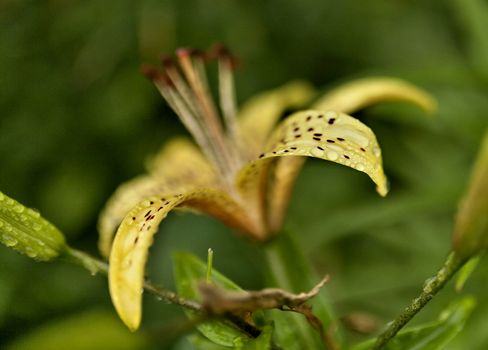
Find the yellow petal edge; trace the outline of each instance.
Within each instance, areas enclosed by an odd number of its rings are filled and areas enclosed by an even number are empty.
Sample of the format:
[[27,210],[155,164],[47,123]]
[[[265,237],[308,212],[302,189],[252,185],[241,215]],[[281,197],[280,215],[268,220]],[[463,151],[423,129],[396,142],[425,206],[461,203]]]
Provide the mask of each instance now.
[[142,313],[142,292],[144,281],[144,271],[149,249],[153,241],[153,237],[157,232],[160,223],[172,209],[182,205],[205,212],[218,218],[230,226],[246,231],[253,231],[252,222],[245,214],[240,206],[224,193],[218,190],[208,189],[200,189],[189,192],[171,195],[165,195],[149,197],[132,209],[122,222],[116,233],[109,259],[109,288],[113,304],[120,317],[130,330],[135,331],[140,325]]
[[351,113],[376,103],[388,101],[402,101],[414,103],[423,109],[428,112],[433,112],[437,108],[437,104],[435,100],[429,93],[418,87],[403,80],[397,78],[383,77],[371,77],[352,81],[336,88],[326,94],[315,103],[312,108],[322,110],[333,110],[340,111],[344,113]]

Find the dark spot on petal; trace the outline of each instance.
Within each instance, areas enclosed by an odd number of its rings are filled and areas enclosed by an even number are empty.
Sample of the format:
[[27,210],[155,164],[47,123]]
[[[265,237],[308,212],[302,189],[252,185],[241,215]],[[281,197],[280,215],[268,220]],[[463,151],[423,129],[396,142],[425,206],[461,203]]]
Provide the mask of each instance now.
[[153,205],[155,203],[152,201],[150,201],[150,205]]
[[292,150],[296,150],[298,148],[296,147],[291,147]]
[[366,152],[366,150],[362,147],[359,149],[364,152]]
[[321,114],[317,116],[318,119],[323,118],[323,115]]
[[332,125],[333,123],[334,125],[335,119],[336,118],[331,118],[328,120],[328,124]]
[[308,116],[306,119],[307,122],[311,120],[312,118],[312,116]]
[[152,211],[153,210],[149,210],[144,216],[145,217],[147,217]]
[[330,143],[335,143],[335,141],[330,139],[327,139],[327,142]]
[[295,135],[295,138],[300,138],[301,136],[302,135],[299,134]]
[[157,211],[159,211],[163,209],[163,206],[159,207]]
[[151,227],[151,225],[148,225],[147,229],[145,230],[149,231]]
[[136,219],[136,217],[132,217],[132,220],[135,221]]
[[310,127],[312,128],[308,128],[307,131],[310,132],[314,130],[314,128]]
[[299,131],[301,129],[298,127],[296,127],[292,130],[295,132]]
[[322,133],[314,133],[313,136],[317,137],[321,137],[322,135]]
[[137,243],[139,239],[139,236],[136,236],[134,240],[134,244],[138,244]]
[[284,153],[288,153],[290,151],[288,150],[284,150]]
[[320,141],[322,139],[318,137],[313,137],[313,140],[318,141]]
[[317,146],[318,149],[322,151],[324,151],[324,148],[323,148],[319,146]]
[[260,154],[259,157],[259,158],[263,158],[265,155],[264,154]]
[[271,153],[275,154],[278,152],[274,151]]
[[347,155],[344,155],[344,158],[349,159],[351,158]]
[[345,141],[345,139],[343,138],[338,137],[337,140],[341,141]]

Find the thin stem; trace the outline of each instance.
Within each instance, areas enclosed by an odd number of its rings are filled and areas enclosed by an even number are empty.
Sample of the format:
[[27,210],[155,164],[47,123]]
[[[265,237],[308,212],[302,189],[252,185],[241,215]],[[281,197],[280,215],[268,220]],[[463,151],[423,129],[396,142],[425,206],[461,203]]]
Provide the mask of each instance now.
[[[198,302],[184,298],[174,292],[160,288],[154,285],[149,281],[144,281],[144,290],[152,294],[157,298],[165,301],[169,303],[178,305],[190,310],[198,312],[200,314],[195,319],[190,322],[193,324],[197,324],[220,316],[209,314]],[[108,275],[108,264],[105,262],[95,258],[86,253],[70,247],[65,248],[65,257],[69,261],[79,265],[85,268],[93,275],[99,273],[104,275]],[[232,314],[226,314],[224,320],[238,329],[252,337],[257,337],[261,332],[258,328],[239,317]]]
[[376,342],[370,350],[377,350],[381,349],[407,324],[444,286],[455,274],[466,261],[458,256],[454,253],[451,253],[440,270],[436,274],[436,275],[427,280],[419,296],[412,300],[409,306],[406,307],[400,315],[395,318],[391,323],[378,337]]
[[[85,268],[93,275],[100,273],[104,275],[108,275],[108,264],[100,260],[95,258],[84,252],[71,248],[66,248],[66,257],[71,261]],[[144,289],[148,292],[154,295],[159,299],[161,299],[169,303],[175,304],[196,311],[202,311],[202,308],[200,304],[194,301],[186,299],[173,292],[157,287],[147,280],[144,284]]]

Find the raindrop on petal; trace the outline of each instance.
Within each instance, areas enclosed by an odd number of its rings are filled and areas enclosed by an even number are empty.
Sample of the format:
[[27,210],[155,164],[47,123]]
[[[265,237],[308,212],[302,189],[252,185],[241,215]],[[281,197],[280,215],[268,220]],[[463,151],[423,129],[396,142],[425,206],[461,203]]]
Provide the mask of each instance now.
[[326,155],[329,160],[333,161],[337,160],[339,156],[337,152],[333,151],[328,151]]

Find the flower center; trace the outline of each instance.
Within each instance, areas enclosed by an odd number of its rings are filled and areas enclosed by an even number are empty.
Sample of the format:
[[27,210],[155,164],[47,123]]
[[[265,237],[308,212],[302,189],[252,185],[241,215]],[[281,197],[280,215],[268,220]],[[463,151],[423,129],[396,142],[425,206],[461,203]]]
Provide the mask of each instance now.
[[[152,80],[164,98],[177,115],[219,173],[223,176],[225,185],[232,188],[234,175],[242,164],[238,140],[238,130],[236,120],[236,102],[234,88],[233,72],[235,61],[232,55],[223,46],[219,45],[206,52],[189,49],[177,49],[176,54],[176,60],[169,57],[162,57],[163,71],[146,65],[142,67],[142,72]],[[220,112],[216,106],[208,85],[205,63],[213,59],[217,59],[218,65]]]

